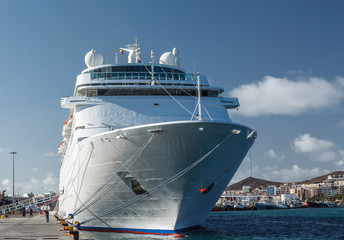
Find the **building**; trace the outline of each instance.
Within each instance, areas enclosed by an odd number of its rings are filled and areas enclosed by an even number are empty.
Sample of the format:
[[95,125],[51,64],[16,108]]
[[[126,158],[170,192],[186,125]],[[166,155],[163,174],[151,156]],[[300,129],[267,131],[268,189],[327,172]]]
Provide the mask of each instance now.
[[251,187],[249,186],[243,186],[242,188],[242,192],[245,193],[250,193],[251,191]]
[[344,186],[337,186],[337,194],[344,194]]
[[267,195],[269,196],[276,195],[276,186],[275,185],[271,185],[267,187]]
[[283,194],[290,194],[290,185],[288,184],[284,184],[280,186],[280,193]]
[[301,202],[302,200],[306,200],[310,198],[311,194],[311,190],[306,188],[302,186],[297,186],[296,190],[296,194],[299,200],[300,198]]
[[310,198],[316,196],[320,195],[319,194],[319,188],[317,187],[313,187],[310,189],[311,193]]

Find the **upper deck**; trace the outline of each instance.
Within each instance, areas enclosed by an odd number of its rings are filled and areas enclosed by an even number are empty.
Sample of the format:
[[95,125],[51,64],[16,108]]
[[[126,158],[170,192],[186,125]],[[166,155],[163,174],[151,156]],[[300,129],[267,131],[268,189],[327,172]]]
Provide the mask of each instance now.
[[[112,88],[121,89],[121,91],[111,91],[113,95],[131,95],[135,92],[135,95],[165,95],[165,91],[161,91],[163,86],[166,89],[177,89],[171,95],[185,95],[185,91],[194,96],[196,95],[196,89],[198,74],[193,74],[185,73],[183,70],[164,65],[154,65],[154,73],[151,66],[144,66],[143,64],[133,63],[132,64],[114,65],[108,64],[86,69],[78,76],[74,95],[86,95],[90,96],[90,90],[88,95],[86,90],[96,89],[100,92],[99,90]],[[223,90],[222,88],[214,87],[210,87],[207,78],[203,75],[199,75],[200,79],[200,86],[202,87],[204,96],[218,96]],[[124,89],[131,89],[135,87],[135,91],[124,91]],[[152,93],[147,92],[148,87]]]
[[[124,65],[105,65],[96,67],[91,69],[87,69],[82,72],[82,74],[90,74],[90,81],[99,80],[123,80],[127,81],[134,80],[144,80],[147,84],[147,81],[153,80],[178,81],[174,84],[186,84],[188,83],[194,85],[197,80],[197,74],[188,74],[181,70],[176,68],[172,68],[164,65],[154,65],[154,74],[151,66],[147,66],[136,64],[128,64]],[[208,80],[205,75],[200,75],[201,85],[205,86],[209,86]]]
[[172,52],[163,53],[159,60],[159,64],[155,63],[155,54],[151,50],[151,58],[149,64],[145,64],[140,56],[140,49],[137,43],[131,45],[127,45],[127,48],[121,48],[120,51],[123,55],[123,51],[129,52],[127,62],[118,64],[117,53],[115,64],[103,64],[103,59],[102,55],[92,50],[85,55],[85,62],[88,68],[84,70],[78,75],[74,92],[74,96],[104,96],[127,95],[185,95],[197,96],[196,90],[197,81],[200,80],[201,95],[206,96],[217,97],[224,89],[216,87],[210,87],[207,78],[203,75],[186,73],[183,69],[179,67],[178,51],[174,48]]

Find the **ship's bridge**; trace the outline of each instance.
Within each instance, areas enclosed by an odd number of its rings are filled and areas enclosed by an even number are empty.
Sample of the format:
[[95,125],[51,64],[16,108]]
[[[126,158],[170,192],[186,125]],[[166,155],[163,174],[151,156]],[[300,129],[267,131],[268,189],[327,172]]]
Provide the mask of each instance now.
[[[116,72],[152,72],[152,70],[151,66],[145,66],[142,64],[127,64],[123,65],[106,65],[85,69],[82,73],[92,72],[95,73]],[[185,73],[182,69],[174,67],[173,68],[169,66],[165,65],[155,65],[154,67],[154,71],[156,72],[177,73]]]
[[[119,66],[107,65],[100,66],[93,68],[84,70],[82,73],[90,76],[90,81],[99,80],[143,80],[145,81],[154,79],[155,80],[160,80],[185,81],[195,85],[197,80],[197,74],[186,74],[183,70],[176,68],[172,68],[168,66],[160,65],[154,66],[154,74],[151,67],[152,66],[147,66],[135,64],[126,65]],[[200,75],[201,85],[205,86],[209,86],[208,80],[205,75]]]
[[175,47],[172,52],[166,52],[159,58],[159,63],[155,63],[155,54],[151,50],[151,58],[150,65],[144,64],[140,56],[140,49],[137,42],[131,45],[127,45],[127,48],[121,48],[121,54],[124,51],[128,52],[128,58],[127,62],[118,63],[118,58],[116,53],[115,64],[103,64],[103,56],[92,49],[85,57],[85,63],[88,68],[82,71],[77,78],[74,96],[86,96],[90,97],[97,96],[139,95],[163,95],[186,96],[197,96],[197,90],[198,80],[202,96],[213,97],[217,97],[223,92],[223,88],[214,87],[210,87],[207,78],[203,75],[186,73],[179,65],[178,51]]
[[209,87],[209,83],[206,76],[202,75],[185,73],[181,68],[159,64],[154,66],[153,70],[151,66],[146,66],[139,63],[128,64],[122,65],[102,65],[86,69],[78,76],[74,96],[103,96],[126,95],[174,95],[185,96],[187,95],[196,96],[197,94],[196,88],[198,75],[200,78],[200,85],[202,89],[202,96],[209,96],[216,97],[224,90],[221,88],[213,87]]

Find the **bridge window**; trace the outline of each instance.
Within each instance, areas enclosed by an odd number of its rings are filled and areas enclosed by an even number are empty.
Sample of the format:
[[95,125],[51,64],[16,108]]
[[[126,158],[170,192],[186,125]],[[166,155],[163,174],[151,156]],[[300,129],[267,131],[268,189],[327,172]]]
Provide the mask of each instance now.
[[98,94],[98,89],[87,89],[87,96],[90,97],[97,96]]

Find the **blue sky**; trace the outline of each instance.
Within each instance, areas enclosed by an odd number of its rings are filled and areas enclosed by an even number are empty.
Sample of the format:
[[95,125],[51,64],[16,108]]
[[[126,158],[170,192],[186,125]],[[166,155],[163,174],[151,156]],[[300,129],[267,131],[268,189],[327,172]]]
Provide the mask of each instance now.
[[[58,145],[62,139],[61,131],[68,112],[60,109],[60,99],[73,93],[76,76],[85,68],[84,57],[89,50],[94,49],[103,54],[106,62],[113,62],[115,50],[133,41],[134,36],[139,36],[143,59],[148,58],[152,48],[158,56],[175,47],[179,48],[181,65],[187,72],[199,72],[207,76],[212,85],[224,87],[223,96],[237,96],[241,104],[239,111],[230,111],[233,121],[246,124],[258,131],[258,138],[252,150],[253,176],[278,181],[299,181],[341,169],[344,165],[344,148],[343,144],[344,120],[343,98],[344,94],[344,16],[342,12],[344,5],[343,1],[252,1],[107,1],[12,1],[0,1],[0,65],[1,72],[0,167],[0,188],[12,192],[12,150],[19,153],[15,156],[16,170],[16,193],[37,192],[57,190],[60,161],[56,153]],[[251,175],[249,159],[246,157],[232,182],[236,182]]]

